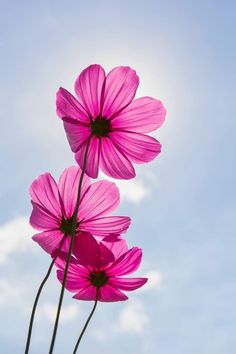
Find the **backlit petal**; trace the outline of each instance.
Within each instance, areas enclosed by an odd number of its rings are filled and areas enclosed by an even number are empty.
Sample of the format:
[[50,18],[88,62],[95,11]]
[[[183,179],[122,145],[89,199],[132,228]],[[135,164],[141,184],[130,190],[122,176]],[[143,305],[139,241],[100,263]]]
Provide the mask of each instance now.
[[137,289],[144,285],[147,281],[149,279],[145,278],[123,278],[111,277],[109,280],[109,284],[116,288],[127,291],[132,291]]
[[123,154],[131,161],[135,163],[143,163],[148,162],[152,160],[160,153],[161,149],[161,144],[157,140],[150,136],[138,133],[126,132],[122,131],[122,132],[115,131],[115,132],[110,133],[110,136],[113,141],[118,147]]
[[91,65],[82,71],[75,83],[75,91],[77,96],[87,111],[94,119],[99,115],[101,106],[101,98],[105,77],[105,70],[99,65],[95,64]]
[[56,183],[54,179],[49,173],[46,173],[41,175],[36,179],[35,179],[31,185],[30,190],[30,195],[33,202],[38,204],[40,207],[53,216],[60,219],[62,214],[61,213],[61,207],[59,199],[58,188]]
[[102,243],[112,252],[115,258],[116,259],[117,259],[122,255],[128,251],[128,246],[126,240],[120,236],[114,235],[111,235],[107,236],[102,239]]
[[118,216],[109,216],[111,217],[106,217],[94,219],[87,221],[82,222],[80,226],[80,230],[83,231],[89,232],[96,236],[101,236],[103,237],[112,234],[122,234],[126,232],[132,220],[128,217]]
[[59,229],[60,225],[60,222],[61,218],[58,218],[53,215],[52,216],[49,212],[38,205],[36,203],[32,202],[33,209],[30,218],[30,222],[31,226],[37,230],[42,231],[46,231],[50,230]]
[[[85,171],[88,176],[92,178],[97,178],[98,174],[100,155],[100,140],[96,137],[92,136],[89,143],[89,147],[86,161],[86,166]],[[81,168],[82,169],[84,165],[85,154],[87,147],[88,142],[89,140],[86,140],[86,141],[75,154],[75,158],[77,162]]]
[[[90,273],[89,274],[89,270],[84,266],[78,263],[77,259],[73,256],[72,256],[70,260],[70,262],[68,270],[68,274],[69,274],[74,277],[79,277],[88,278]],[[56,258],[55,263],[56,267],[60,270],[64,271],[66,264],[67,257],[67,253],[64,252],[60,252],[59,256]]]
[[97,242],[93,236],[89,234],[83,234],[81,233],[75,238],[73,251],[79,263],[83,265],[92,269],[94,269],[99,268],[100,262],[100,252],[99,247]]
[[87,287],[78,292],[77,294],[72,297],[79,300],[84,300],[88,301],[93,300],[95,301],[96,300],[97,292],[97,288],[95,286],[91,285]]
[[119,276],[126,275],[132,273],[137,270],[141,262],[142,256],[142,251],[139,247],[134,247],[131,249],[116,260],[106,271],[107,275],[114,276]]
[[136,132],[145,133],[150,132],[160,127],[164,121],[166,113],[166,110],[163,105],[161,101],[155,99],[150,97],[142,97],[132,102],[118,114],[112,119],[112,129],[116,130],[116,129]]
[[120,110],[132,101],[134,97],[139,83],[139,79],[135,71],[129,67],[121,66],[115,68],[108,73],[106,80],[104,95],[104,99],[102,115],[109,118],[114,114]]
[[117,147],[110,138],[103,138],[101,145],[101,168],[104,173],[109,176],[114,178],[121,179],[130,179],[135,177],[135,172],[134,168],[129,160],[122,151],[117,148]]
[[63,233],[58,230],[55,230],[51,231],[45,231],[41,233],[36,234],[31,238],[40,245],[47,253],[51,254],[59,247],[60,243],[63,238]]
[[113,253],[101,242],[99,244],[100,258],[100,262],[99,267],[100,269],[104,269],[107,265],[115,260]]
[[[81,169],[78,167],[73,166],[64,170],[60,177],[58,185],[58,187],[64,209],[65,217],[68,218],[72,217],[75,207],[77,198],[79,181],[81,176]],[[81,198],[82,198],[85,191],[86,191],[90,184],[90,178],[86,175],[84,175],[82,185]]]
[[90,185],[83,197],[80,207],[79,212],[79,220],[83,220],[85,221],[100,217],[106,215],[114,210],[119,204],[120,199],[119,190],[115,184],[111,182],[105,181],[99,181]]
[[128,299],[128,297],[119,290],[115,288],[107,283],[103,286],[99,288],[99,301],[104,302],[109,302],[124,301]]
[[[91,284],[88,279],[82,277],[76,276],[73,275],[68,272],[66,280],[66,284],[65,286],[67,290],[72,292],[76,292],[82,289],[87,287]],[[58,280],[62,283],[64,275],[64,271],[60,270],[57,271],[57,276]]]
[[91,130],[90,130],[89,126],[82,125],[81,123],[74,121],[76,120],[71,120],[63,119],[64,126],[68,141],[72,151],[75,153],[81,149],[88,141],[91,134]]
[[87,112],[74,96],[65,89],[61,87],[57,93],[56,103],[57,109],[57,113],[60,118],[65,118],[65,117],[69,118],[74,119],[77,121],[89,124],[89,117]]

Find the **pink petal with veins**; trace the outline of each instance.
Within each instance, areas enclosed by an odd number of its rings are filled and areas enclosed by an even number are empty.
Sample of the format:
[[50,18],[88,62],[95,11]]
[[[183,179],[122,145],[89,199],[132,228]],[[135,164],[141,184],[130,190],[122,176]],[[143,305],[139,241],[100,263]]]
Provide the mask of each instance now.
[[101,146],[101,168],[104,173],[109,176],[114,178],[121,179],[130,179],[135,177],[135,171],[133,166],[128,158],[124,155],[122,150],[118,148],[110,138],[103,138]]
[[100,140],[96,137],[93,136],[90,140],[90,143],[89,139],[82,145],[76,153],[75,158],[77,162],[81,168],[82,169],[84,165],[85,154],[87,147],[88,141],[89,145],[86,162],[86,166],[85,171],[88,176],[92,178],[97,178],[98,174],[100,156],[100,152],[101,144]]
[[99,301],[104,302],[109,302],[124,301],[128,299],[128,297],[119,290],[116,288],[112,286],[107,283],[107,284],[99,288]]
[[114,287],[123,290],[128,291],[132,291],[137,289],[144,285],[146,283],[148,279],[146,278],[125,278],[111,277],[109,280],[109,284]]
[[50,254],[56,249],[57,249],[64,235],[63,234],[60,230],[53,230],[49,231],[45,231],[41,233],[36,234],[31,238],[40,245],[46,252]]
[[80,300],[84,300],[89,301],[94,300],[95,302],[97,293],[97,288],[95,286],[91,285],[83,289],[74,295],[73,298]]
[[54,217],[56,218],[60,218],[61,216],[61,209],[58,192],[58,188],[56,183],[54,179],[49,173],[46,173],[41,175],[36,179],[34,180],[30,187],[30,195],[33,202],[37,204]]
[[[73,216],[74,211],[76,203],[78,192],[78,188],[79,182],[81,175],[81,169],[77,167],[73,166],[64,170],[59,179],[58,186],[59,191],[64,209],[64,216],[65,218],[69,218]],[[90,179],[88,176],[84,175],[82,185],[82,190],[81,197],[82,199],[83,195],[87,189],[90,185]]]
[[84,123],[89,124],[89,117],[87,112],[74,96],[65,89],[61,87],[57,93],[56,101],[57,111],[57,115],[61,118],[68,118],[76,120],[76,121]]
[[103,237],[107,236],[111,234],[122,234],[126,232],[129,227],[131,220],[129,217],[117,216],[112,216],[108,217],[96,218],[86,221],[88,220],[83,221],[80,226],[80,230],[85,232],[89,232],[96,236],[100,236]]
[[161,101],[155,99],[150,97],[144,97],[137,99],[132,102],[112,119],[112,130],[121,130],[142,133],[147,133],[157,129],[163,124],[166,114],[166,110],[163,105]]
[[[72,292],[76,292],[90,286],[90,283],[88,279],[72,275],[73,274],[68,273],[67,275],[66,284],[65,286],[67,290]],[[58,270],[57,272],[57,276],[58,280],[62,283],[64,275],[64,271]]]
[[69,143],[72,151],[75,153],[80,153],[80,151],[87,143],[91,134],[91,130],[89,126],[85,126],[73,120],[63,119],[63,122],[67,137]]
[[106,274],[109,276],[118,276],[127,275],[137,270],[141,262],[142,256],[142,251],[139,247],[134,247],[120,257],[106,270]]
[[105,84],[104,99],[102,111],[102,116],[109,118],[117,112],[119,111],[127,105],[132,101],[135,95],[137,88],[139,84],[139,79],[135,71],[129,67],[122,66],[116,67],[108,73]]
[[82,220],[84,219],[85,221],[101,217],[110,213],[116,208],[119,204],[120,199],[119,190],[115,184],[111,182],[105,181],[99,181],[90,185],[81,201],[81,205],[79,211],[79,219]]
[[101,109],[101,104],[102,94],[105,78],[105,72],[103,68],[97,64],[93,64],[95,65],[91,65],[82,71],[75,83],[75,91],[78,98],[88,113],[95,119],[99,114]]
[[115,260],[128,251],[128,247],[127,243],[125,239],[119,236],[115,235],[110,235],[108,236],[107,236],[102,239],[102,243],[112,252],[115,258]]
[[157,140],[150,136],[138,133],[126,132],[123,131],[119,132],[115,131],[110,133],[110,137],[114,143],[124,155],[131,161],[135,163],[143,163],[151,161],[161,152],[161,144]]
[[50,230],[59,229],[60,221],[61,218],[57,218],[49,213],[49,212],[38,205],[36,203],[32,202],[33,209],[30,218],[30,222],[31,226],[37,230],[42,231]]

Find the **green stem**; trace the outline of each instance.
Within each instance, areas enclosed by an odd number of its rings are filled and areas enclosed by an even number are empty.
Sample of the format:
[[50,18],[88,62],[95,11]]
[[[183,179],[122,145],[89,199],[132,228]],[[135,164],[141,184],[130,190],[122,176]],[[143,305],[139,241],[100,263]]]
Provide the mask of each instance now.
[[81,195],[83,178],[84,176],[87,163],[87,161],[89,146],[91,137],[90,137],[87,144],[85,152],[83,166],[79,182],[77,198],[75,209],[73,214],[72,225],[71,238],[68,252],[66,262],[63,278],[60,296],[59,299],[58,306],[55,323],[49,351],[49,354],[52,354],[54,348],[56,337],[59,321],[62,304],[63,300],[66,281],[68,270],[73,248],[77,225],[77,217],[80,204]]
[[28,331],[27,339],[26,344],[25,350],[25,354],[28,354],[29,350],[32,332],[34,319],[37,306],[42,290],[45,284],[49,277],[52,270],[54,264],[60,251],[61,251],[62,246],[66,237],[66,235],[64,235],[59,245],[59,247],[54,257],[51,262],[47,272],[46,275],[41,283],[36,295],[32,310],[30,320]]
[[73,354],[76,354],[76,352],[80,343],[81,340],[88,325],[95,311],[98,301],[97,298],[96,300],[93,307],[91,312],[87,320],[79,337],[73,352]]

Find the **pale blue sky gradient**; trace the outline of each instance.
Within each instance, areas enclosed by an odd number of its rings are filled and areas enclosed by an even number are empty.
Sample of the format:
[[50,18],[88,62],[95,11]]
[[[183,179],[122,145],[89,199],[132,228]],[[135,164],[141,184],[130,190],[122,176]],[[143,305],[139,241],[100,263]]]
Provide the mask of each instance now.
[[[234,1],[157,1],[153,0],[89,1],[0,1],[1,103],[1,189],[0,240],[6,225],[14,225],[15,220],[28,217],[31,210],[28,191],[31,181],[41,173],[49,171],[57,177],[64,168],[75,163],[60,122],[55,113],[55,93],[60,85],[72,91],[74,80],[82,69],[92,63],[100,63],[107,71],[118,65],[128,65],[136,69],[141,79],[137,96],[148,95],[161,99],[168,110],[167,120],[161,129],[154,134],[163,144],[163,152],[158,159],[137,169],[137,179],[148,193],[143,199],[135,203],[128,199],[122,201],[118,214],[131,215],[133,222],[127,237],[130,245],[140,245],[144,251],[144,262],[139,274],[150,272],[161,275],[161,283],[149,290],[131,293],[129,303],[101,304],[81,345],[82,354],[100,353],[161,354],[234,354],[236,345],[235,332],[236,323],[235,236],[235,155],[236,107],[235,102],[236,22],[236,5]],[[11,251],[0,265],[0,353],[22,354],[23,350],[31,307],[37,287],[48,266],[49,259],[33,241],[31,250]],[[44,304],[57,304],[59,288],[54,273],[44,292],[32,342],[32,354],[46,354],[53,326],[43,311]],[[78,304],[78,315],[70,321],[64,321],[60,328],[55,354],[70,353],[92,303],[75,302],[67,293],[65,305]],[[137,311],[137,321],[144,325],[140,331],[122,327],[122,312],[130,303]]]

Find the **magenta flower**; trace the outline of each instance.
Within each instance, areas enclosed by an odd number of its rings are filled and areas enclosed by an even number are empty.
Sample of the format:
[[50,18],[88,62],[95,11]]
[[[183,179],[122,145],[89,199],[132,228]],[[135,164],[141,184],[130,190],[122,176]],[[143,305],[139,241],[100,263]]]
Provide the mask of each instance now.
[[161,145],[156,139],[144,134],[153,131],[161,126],[165,117],[166,111],[161,101],[148,97],[143,97],[133,101],[139,83],[139,79],[135,71],[128,67],[116,67],[106,75],[104,70],[100,65],[94,64],[82,71],[75,83],[75,90],[78,100],[62,87],[57,94],[57,114],[63,120],[65,129],[71,149],[75,154],[76,161],[82,168],[86,146],[90,138],[90,142],[86,172],[91,177],[95,179],[98,175],[99,166],[104,173],[114,178],[123,179],[130,179],[136,176],[132,163],[141,164],[152,160],[161,152]]
[[[79,180],[81,175],[81,171],[79,167],[70,167],[65,170],[60,177],[58,185],[49,173],[42,174],[33,182],[30,188],[30,193],[32,201],[33,209],[30,219],[30,223],[33,227],[41,232],[33,236],[33,240],[37,242],[46,252],[51,253],[57,249],[64,235],[68,236],[65,241],[65,249],[68,249],[68,245],[70,241],[72,222],[72,218],[76,202]],[[83,180],[79,211],[78,212],[78,218],[76,236],[80,233],[93,233],[94,235],[104,237],[113,233],[118,234],[126,232],[129,226],[131,221],[129,217],[117,216],[106,216],[118,206],[120,198],[118,189],[115,184],[107,181],[101,181],[90,184],[90,178],[85,175]]]
[[[129,250],[124,239],[118,240],[114,235],[113,240],[106,242],[107,237],[100,243],[91,235],[86,236],[82,234],[75,239],[75,244],[74,251],[75,257],[72,257],[69,267],[65,289],[77,294],[73,295],[75,299],[84,300],[97,300],[105,302],[123,301],[129,298],[120,290],[128,291],[132,291],[146,284],[147,278],[127,278],[122,276],[130,274],[137,270],[141,262],[142,254],[142,250],[136,246]],[[56,265],[59,269],[57,272],[57,277],[62,283],[66,260],[66,254],[62,254],[56,261]]]

